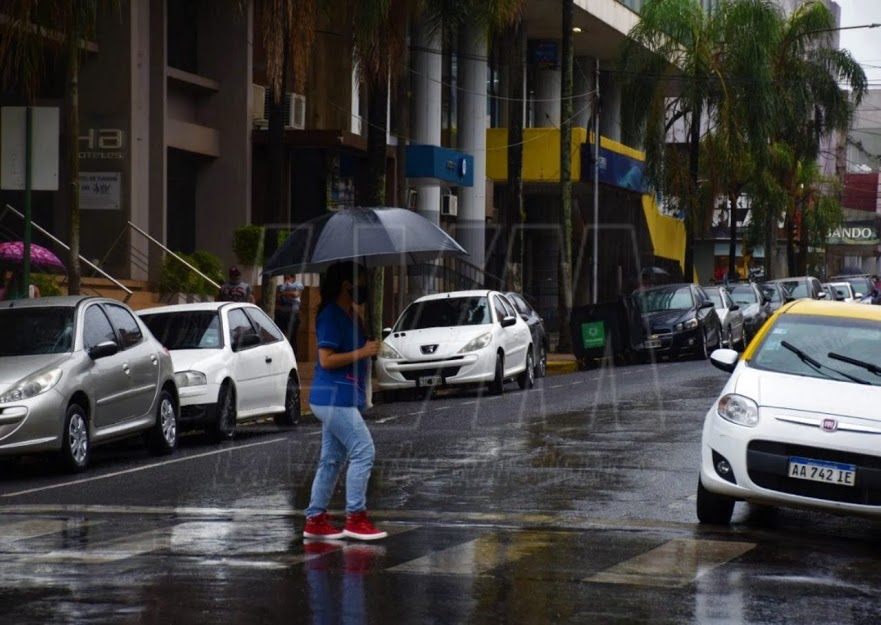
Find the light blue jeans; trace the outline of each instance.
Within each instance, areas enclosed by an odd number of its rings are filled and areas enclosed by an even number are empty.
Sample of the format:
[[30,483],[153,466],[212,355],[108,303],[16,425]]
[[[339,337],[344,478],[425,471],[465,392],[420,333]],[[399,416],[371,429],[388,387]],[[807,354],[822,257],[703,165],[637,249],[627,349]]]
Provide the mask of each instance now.
[[375,456],[375,449],[372,437],[358,409],[354,407],[322,406],[311,405],[312,412],[322,423],[322,446],[318,469],[313,482],[310,504],[305,512],[307,518],[325,512],[344,464],[348,458],[349,464],[346,476],[346,514],[364,511],[366,507],[366,491]]

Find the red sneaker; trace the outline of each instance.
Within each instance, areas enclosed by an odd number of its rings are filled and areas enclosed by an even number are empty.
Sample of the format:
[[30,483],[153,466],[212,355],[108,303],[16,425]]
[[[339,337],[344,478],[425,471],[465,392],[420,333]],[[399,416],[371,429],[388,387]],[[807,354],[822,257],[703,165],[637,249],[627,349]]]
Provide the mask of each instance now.
[[343,534],[347,537],[360,540],[376,540],[385,538],[388,536],[387,532],[380,531],[369,521],[366,511],[354,513],[348,515],[344,529]]
[[304,538],[321,539],[338,539],[343,538],[346,534],[333,526],[327,513],[322,513],[312,517],[307,518],[303,534]]

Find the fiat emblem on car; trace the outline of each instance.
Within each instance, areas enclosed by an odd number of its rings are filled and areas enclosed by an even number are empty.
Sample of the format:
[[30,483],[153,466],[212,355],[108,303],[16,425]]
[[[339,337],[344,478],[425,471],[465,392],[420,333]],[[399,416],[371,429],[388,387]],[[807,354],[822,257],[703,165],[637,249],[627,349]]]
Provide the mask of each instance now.
[[436,344],[434,345],[427,345],[421,346],[421,350],[423,354],[434,354],[439,346]]
[[838,424],[835,419],[824,419],[821,426],[824,431],[829,432],[833,432],[837,430]]

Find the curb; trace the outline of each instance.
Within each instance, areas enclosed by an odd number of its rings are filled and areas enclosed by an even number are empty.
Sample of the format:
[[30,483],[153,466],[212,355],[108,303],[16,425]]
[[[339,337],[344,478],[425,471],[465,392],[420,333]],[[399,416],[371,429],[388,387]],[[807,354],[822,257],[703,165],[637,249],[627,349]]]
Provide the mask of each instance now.
[[565,360],[555,361],[549,360],[546,365],[546,369],[547,375],[559,375],[573,373],[578,370],[578,363],[573,360]]

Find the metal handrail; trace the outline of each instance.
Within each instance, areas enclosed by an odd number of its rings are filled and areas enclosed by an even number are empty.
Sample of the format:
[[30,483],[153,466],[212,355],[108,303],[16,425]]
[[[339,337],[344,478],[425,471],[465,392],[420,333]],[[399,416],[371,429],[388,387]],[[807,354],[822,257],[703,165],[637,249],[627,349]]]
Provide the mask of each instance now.
[[127,221],[128,225],[133,229],[138,232],[165,252],[170,255],[219,290],[221,285],[214,281],[191,264],[186,261],[180,256],[172,251],[156,239],[130,221]]
[[[108,280],[118,288],[124,291],[127,294],[123,301],[126,304],[133,294],[133,291],[96,265],[81,255],[79,255],[79,260]],[[69,246],[33,221],[31,222],[32,227],[52,241],[69,252],[71,251]],[[11,211],[20,218],[24,220],[24,215],[7,203],[3,213],[7,210]]]

